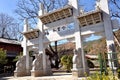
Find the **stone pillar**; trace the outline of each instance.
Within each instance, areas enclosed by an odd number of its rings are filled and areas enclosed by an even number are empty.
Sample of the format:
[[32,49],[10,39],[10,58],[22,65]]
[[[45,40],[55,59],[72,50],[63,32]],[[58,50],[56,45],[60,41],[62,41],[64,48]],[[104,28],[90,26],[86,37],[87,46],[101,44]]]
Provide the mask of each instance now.
[[81,77],[87,75],[85,74],[89,74],[89,68],[87,67],[87,63],[86,62],[84,53],[82,49],[83,49],[82,44],[81,35],[81,31],[79,25],[79,23],[77,19],[77,15],[78,17],[79,15],[78,0],[69,0],[69,4],[73,6],[73,14],[74,20],[75,32],[75,36],[76,48],[75,53],[73,57],[73,64],[72,75],[75,77]]
[[[43,25],[40,19],[39,18],[38,26],[40,27],[38,27],[40,31],[39,36],[39,53],[42,53],[43,56],[42,57],[43,61],[42,59],[43,63],[43,71],[45,76],[46,74],[46,66],[47,68],[46,63],[46,56],[44,47],[43,42],[44,36]],[[41,10],[39,11],[39,15],[40,17],[43,13],[44,15],[44,7],[42,3],[40,7],[41,7]]]
[[[21,60],[18,60],[16,64],[16,68],[14,72],[14,75],[15,77],[22,76],[30,75],[30,67],[29,63],[30,65],[29,60],[29,52],[27,46],[27,39],[23,34],[23,40],[22,44],[23,50],[23,57],[19,59]],[[22,32],[27,32],[28,30],[28,22],[26,18],[24,21],[24,31]]]
[[[24,44],[23,49],[23,55],[26,56],[26,65],[25,63],[26,67],[26,75],[30,75],[30,62],[28,61],[30,61],[29,57],[30,59],[29,55],[29,51],[27,45],[27,39],[24,35],[23,38],[23,46]],[[26,18],[24,22],[25,23],[24,27],[24,31],[22,32],[27,32],[29,27],[28,24],[28,20]]]
[[[32,74],[32,76],[43,76],[43,75],[52,75],[52,74],[50,74],[50,71],[48,70],[48,68],[47,68],[48,66],[47,66],[47,57],[45,53],[45,47],[43,42],[43,39],[44,39],[44,29],[43,29],[43,25],[40,19],[38,21],[37,27],[39,29],[39,37],[38,38],[39,38],[39,41],[38,41],[39,44],[38,48],[39,50],[38,51],[39,54],[38,55],[39,55],[38,58],[35,59],[35,61],[33,62],[34,67],[32,68],[31,74]],[[41,16],[44,13],[44,7],[43,7],[43,4],[40,5],[40,11],[39,11],[39,16]],[[40,64],[43,65],[41,66],[40,65],[37,67],[36,62],[40,61]],[[41,58],[39,56],[41,56]],[[35,68],[34,68],[35,67]]]
[[112,25],[111,21],[110,14],[108,6],[108,0],[99,0],[100,2],[100,9],[102,10],[103,14],[102,18],[103,17],[105,32],[106,38],[107,48],[108,54],[109,52],[108,57],[109,61],[108,59],[109,65],[109,67],[112,68],[113,66],[113,68],[117,67],[117,61],[112,61],[111,63],[110,59],[117,59],[117,58],[116,54],[110,54],[111,53],[115,52],[114,38],[113,34]]
[[[23,50],[23,55],[26,56],[27,54],[27,39],[23,34],[23,40],[22,44]],[[28,20],[26,18],[24,21],[24,28],[23,32],[27,32],[28,30]]]

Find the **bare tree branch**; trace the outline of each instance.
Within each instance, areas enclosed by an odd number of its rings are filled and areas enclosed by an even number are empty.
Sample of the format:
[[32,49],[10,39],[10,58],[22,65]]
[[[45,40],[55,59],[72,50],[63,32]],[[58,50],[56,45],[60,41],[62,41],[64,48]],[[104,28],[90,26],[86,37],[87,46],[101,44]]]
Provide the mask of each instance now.
[[19,35],[20,33],[19,32],[19,28],[18,24],[14,18],[6,14],[2,13],[0,13],[0,37],[4,38],[15,39],[19,39],[17,38],[21,35]]
[[120,0],[110,0],[110,5],[111,17],[113,17],[120,18],[120,7],[119,3],[120,5]]

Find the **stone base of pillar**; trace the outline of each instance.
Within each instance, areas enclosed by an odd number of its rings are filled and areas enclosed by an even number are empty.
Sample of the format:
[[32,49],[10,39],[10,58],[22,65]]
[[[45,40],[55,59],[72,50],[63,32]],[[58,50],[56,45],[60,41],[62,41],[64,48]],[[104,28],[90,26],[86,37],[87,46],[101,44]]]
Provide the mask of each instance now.
[[47,70],[44,74],[44,71],[42,70],[31,70],[31,76],[35,77],[44,76],[48,76],[52,75],[52,71],[51,70]]
[[36,77],[40,76],[44,76],[44,71],[42,70],[31,70],[31,76]]
[[26,71],[19,72],[15,71],[14,72],[14,77],[19,77],[26,76]]
[[75,77],[84,77],[89,75],[89,68],[84,70],[83,68],[79,69],[72,69],[72,76]]
[[46,70],[45,75],[45,76],[49,76],[53,75],[51,68],[50,70]]
[[26,56],[21,56],[23,57],[19,59],[16,64],[16,68],[14,72],[14,76],[17,77],[28,76],[32,73],[30,73],[30,69],[26,69]]
[[26,76],[30,76],[31,75],[30,70],[25,70],[21,71],[14,71],[14,77],[19,77]]
[[31,74],[30,69],[27,69],[26,72],[26,76],[30,76]]

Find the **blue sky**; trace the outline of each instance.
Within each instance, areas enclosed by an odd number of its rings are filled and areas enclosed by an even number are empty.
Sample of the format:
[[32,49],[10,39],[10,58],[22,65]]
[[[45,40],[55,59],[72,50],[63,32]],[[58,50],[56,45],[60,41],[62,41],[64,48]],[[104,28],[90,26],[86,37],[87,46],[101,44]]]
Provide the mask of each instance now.
[[[16,8],[17,2],[20,0],[0,0],[0,13],[5,13],[9,14],[9,15],[14,17],[14,16],[18,15],[14,13],[14,11]],[[83,1],[85,0],[80,0],[81,5],[80,3],[81,6],[85,5],[84,8],[84,9],[88,10],[92,10],[91,9],[93,6],[94,0],[89,0]],[[91,7],[86,7],[89,6]],[[91,3],[92,3],[92,4],[91,5]]]
[[85,11],[89,11],[94,9],[95,4],[95,0],[79,0],[80,2],[80,4],[79,5],[83,7],[84,10],[85,8]]
[[[16,5],[18,0],[0,0],[0,13],[3,12],[1,13],[6,13],[12,16],[15,16],[13,15],[14,13],[15,8],[16,10]],[[80,0],[80,4],[81,3],[80,5],[84,5],[85,3],[87,5],[83,7],[85,7],[85,9],[90,10],[93,5],[93,4],[90,3],[94,3],[94,0],[90,0],[84,1],[85,0]],[[90,7],[86,7],[87,6],[92,6]]]
[[14,11],[16,7],[17,1],[19,0],[0,0],[0,13],[7,13],[9,15],[15,17],[13,16],[17,14],[14,13]]

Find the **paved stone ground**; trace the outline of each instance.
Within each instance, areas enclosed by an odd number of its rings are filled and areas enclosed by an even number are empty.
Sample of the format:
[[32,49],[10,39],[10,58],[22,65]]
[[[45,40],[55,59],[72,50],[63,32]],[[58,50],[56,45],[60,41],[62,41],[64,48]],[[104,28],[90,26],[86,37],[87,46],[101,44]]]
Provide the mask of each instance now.
[[[12,75],[11,73],[5,74],[0,74],[0,80],[86,80],[86,78],[85,77],[79,78],[74,78],[72,77],[72,73],[67,73],[62,71],[60,72],[55,71],[53,74],[53,76],[49,76],[35,77],[28,76],[20,77],[14,77],[12,72]],[[92,74],[97,71],[95,70],[94,72],[94,69],[89,73]]]
[[72,73],[54,73],[53,76],[49,76],[37,77],[26,76],[24,77],[16,77],[12,76],[6,77],[0,77],[0,80],[81,80],[85,79],[85,77],[83,78],[73,78],[71,74]]

